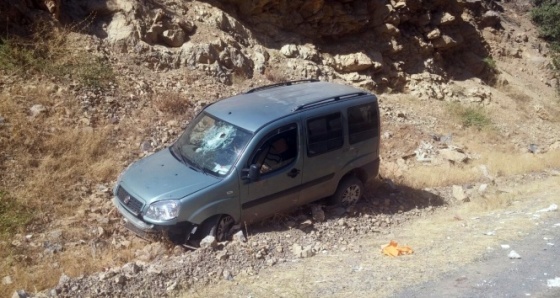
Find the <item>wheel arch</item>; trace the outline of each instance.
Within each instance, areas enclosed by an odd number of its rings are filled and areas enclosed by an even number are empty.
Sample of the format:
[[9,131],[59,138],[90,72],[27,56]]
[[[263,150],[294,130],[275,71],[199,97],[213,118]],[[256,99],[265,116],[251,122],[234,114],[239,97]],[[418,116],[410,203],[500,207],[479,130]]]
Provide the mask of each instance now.
[[354,177],[358,178],[364,185],[366,183],[368,179],[368,175],[367,171],[362,168],[355,168],[349,171],[340,178],[338,182],[338,186],[342,182],[349,177]]

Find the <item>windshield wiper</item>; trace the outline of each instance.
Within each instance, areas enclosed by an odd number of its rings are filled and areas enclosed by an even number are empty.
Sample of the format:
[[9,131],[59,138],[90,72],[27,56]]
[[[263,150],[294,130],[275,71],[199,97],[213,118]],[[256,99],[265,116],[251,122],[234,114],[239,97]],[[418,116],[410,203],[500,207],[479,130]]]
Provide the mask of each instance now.
[[176,146],[177,145],[172,145],[171,147],[171,151],[174,156],[180,161],[184,164],[188,166],[192,169],[198,172],[200,172],[200,168],[192,161],[182,154],[181,153]]
[[217,176],[215,172],[205,167],[202,167],[202,172],[207,175],[216,176]]
[[177,149],[175,144],[173,144],[173,145],[169,147],[169,149],[171,153],[177,160],[182,161],[183,161],[180,152],[178,152],[178,149]]

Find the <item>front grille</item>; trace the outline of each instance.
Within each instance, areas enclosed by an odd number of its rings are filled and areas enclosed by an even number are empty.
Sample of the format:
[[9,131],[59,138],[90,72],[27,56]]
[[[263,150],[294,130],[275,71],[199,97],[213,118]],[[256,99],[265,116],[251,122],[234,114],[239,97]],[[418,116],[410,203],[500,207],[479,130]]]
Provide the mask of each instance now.
[[141,211],[143,206],[142,202],[131,195],[123,188],[119,185],[118,189],[117,190],[117,196],[122,205],[126,207],[129,211],[135,215],[139,215]]

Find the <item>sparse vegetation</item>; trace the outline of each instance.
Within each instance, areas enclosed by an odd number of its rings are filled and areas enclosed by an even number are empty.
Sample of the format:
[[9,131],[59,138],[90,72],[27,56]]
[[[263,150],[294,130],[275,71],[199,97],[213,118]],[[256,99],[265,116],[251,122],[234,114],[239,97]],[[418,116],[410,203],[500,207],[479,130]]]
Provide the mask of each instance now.
[[188,101],[184,95],[179,93],[173,92],[166,92],[157,95],[154,99],[153,102],[156,109],[164,113],[175,115],[183,115],[192,109],[192,104]]
[[528,153],[511,153],[495,151],[488,151],[481,154],[483,158],[476,160],[468,166],[450,166],[446,164],[434,166],[422,166],[409,169],[401,180],[404,184],[414,188],[435,187],[439,187],[454,184],[465,184],[474,182],[485,178],[478,166],[483,165],[487,166],[490,174],[495,177],[504,177],[532,172],[541,171],[551,168],[560,168],[560,151],[552,151],[537,155]]
[[493,71],[495,71],[497,70],[497,66],[495,60],[494,61],[491,57],[487,57],[483,59],[483,61],[486,65],[487,67]]
[[0,38],[0,70],[26,77],[34,75],[44,75],[61,79],[76,79],[82,86],[92,88],[105,88],[116,79],[109,62],[104,59],[95,56],[85,50],[72,48],[68,37],[71,32],[67,29],[61,28],[49,28],[45,25],[40,25],[34,35],[27,37],[12,36]]
[[[54,93],[31,78],[11,86],[11,93],[0,93],[0,115],[5,118],[6,123],[0,127],[0,188],[3,192],[0,198],[0,260],[0,271],[10,275],[21,286],[31,285],[41,287],[55,283],[63,270],[75,275],[84,274],[88,270],[98,269],[101,263],[100,256],[93,258],[89,251],[82,252],[83,261],[77,262],[73,256],[74,267],[65,265],[62,260],[66,252],[57,255],[55,259],[64,269],[34,267],[32,275],[26,270],[14,271],[13,268],[31,266],[28,259],[19,256],[33,254],[32,247],[10,245],[17,235],[37,235],[51,228],[56,221],[75,215],[77,209],[88,196],[81,185],[95,185],[108,182],[116,178],[121,155],[116,153],[112,129],[87,127],[79,122],[80,108],[76,101],[66,100],[70,95],[63,93]],[[82,239],[84,235],[84,226],[77,225],[65,227],[65,237],[72,239]],[[48,111],[34,118],[29,117],[28,110],[34,104],[41,104],[48,107]],[[7,296],[9,288],[0,289],[0,296]],[[111,255],[107,255],[105,263],[113,262]]]
[[541,35],[545,40],[549,41],[555,50],[560,50],[560,4],[555,0],[533,0],[535,7],[532,11],[532,20],[540,27],[540,31]]
[[232,72],[231,77],[231,82],[233,86],[243,85],[243,81],[244,82],[248,79],[248,75],[243,72],[244,71],[238,70],[236,70]]
[[75,64],[70,64],[74,70],[79,80],[85,87],[100,88],[105,88],[109,84],[115,80],[115,76],[109,64],[105,59],[98,57],[94,57],[92,61]]
[[[552,59],[552,63],[556,71],[560,71],[560,3],[555,0],[532,0],[536,7],[531,11],[532,20],[539,26],[541,37],[550,43],[553,52]],[[557,87],[557,91],[560,92],[560,87]]]
[[279,69],[275,68],[267,67],[264,72],[265,77],[270,81],[274,83],[278,83],[287,81],[288,80],[285,74],[280,71]]
[[0,191],[0,239],[4,240],[5,237],[13,234],[19,231],[31,220],[32,216],[30,210],[25,206],[18,202],[14,199],[9,197],[5,192]]
[[479,180],[482,176],[482,174],[474,168],[454,167],[447,165],[442,165],[440,166],[426,166],[416,167],[408,170],[402,179],[402,183],[413,188],[438,187],[455,184],[461,184]]
[[479,129],[481,129],[488,126],[491,122],[487,115],[486,114],[481,108],[467,108],[462,112],[461,116],[463,119],[463,125],[466,127],[475,127]]
[[466,128],[472,127],[481,130],[481,129],[488,128],[491,124],[491,120],[486,111],[481,107],[476,107],[464,106],[458,103],[450,104],[450,108],[451,113],[456,115],[460,120],[462,125]]

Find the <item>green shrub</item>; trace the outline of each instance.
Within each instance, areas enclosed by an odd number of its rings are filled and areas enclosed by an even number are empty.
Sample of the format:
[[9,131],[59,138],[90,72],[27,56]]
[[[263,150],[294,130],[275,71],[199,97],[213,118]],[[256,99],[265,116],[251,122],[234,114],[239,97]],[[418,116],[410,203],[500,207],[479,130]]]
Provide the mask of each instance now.
[[558,51],[560,48],[560,4],[558,4],[556,0],[534,0],[535,7],[531,13],[532,19],[539,27],[541,36],[546,40],[550,42],[553,47]]
[[489,127],[492,123],[490,118],[485,110],[481,107],[466,107],[458,103],[454,103],[449,105],[449,111],[458,118],[461,123],[465,128],[470,127],[474,127],[480,130]]
[[486,65],[489,68],[494,71],[498,70],[497,69],[497,66],[495,61],[490,57],[487,57],[483,59],[483,61]]
[[43,50],[36,48],[29,44],[24,43],[23,41],[17,38],[0,38],[0,69],[10,72],[26,73],[30,71],[39,71],[44,68],[46,61]]
[[462,122],[465,127],[475,127],[479,129],[486,127],[491,123],[490,119],[487,115],[482,108],[476,108],[468,107],[463,110],[461,114]]
[[0,238],[3,238],[17,232],[22,230],[32,219],[32,213],[24,206],[20,204],[15,200],[9,197],[4,193],[0,191]]

